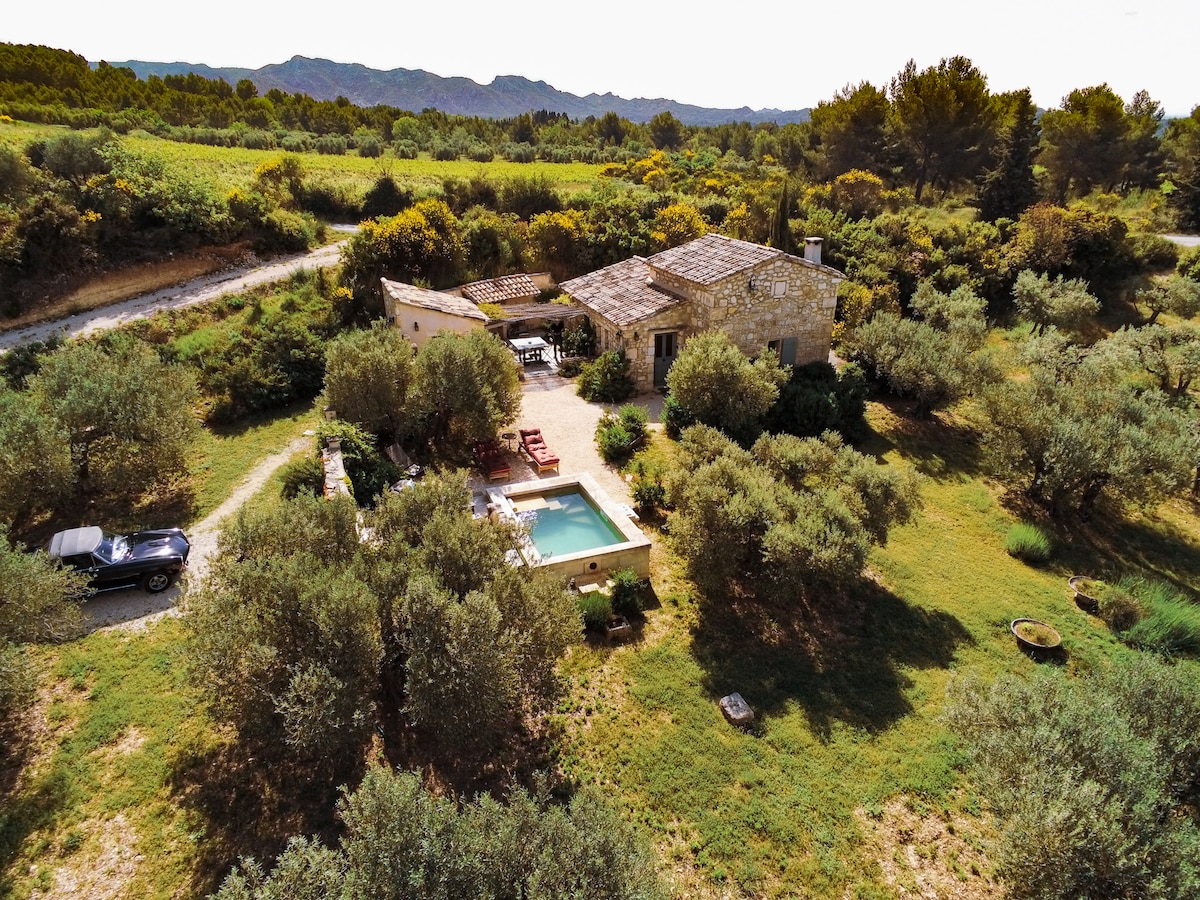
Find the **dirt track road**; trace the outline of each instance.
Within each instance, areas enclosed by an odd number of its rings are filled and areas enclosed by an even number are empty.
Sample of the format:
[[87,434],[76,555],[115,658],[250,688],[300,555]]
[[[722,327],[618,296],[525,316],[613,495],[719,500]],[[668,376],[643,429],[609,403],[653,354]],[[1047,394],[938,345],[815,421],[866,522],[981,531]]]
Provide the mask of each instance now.
[[25,343],[45,339],[56,333],[67,338],[81,337],[118,327],[130,321],[147,317],[160,310],[180,308],[213,300],[223,295],[286,278],[298,270],[322,268],[337,264],[345,239],[311,251],[275,260],[268,264],[211,275],[73,316],[0,333],[0,353]]

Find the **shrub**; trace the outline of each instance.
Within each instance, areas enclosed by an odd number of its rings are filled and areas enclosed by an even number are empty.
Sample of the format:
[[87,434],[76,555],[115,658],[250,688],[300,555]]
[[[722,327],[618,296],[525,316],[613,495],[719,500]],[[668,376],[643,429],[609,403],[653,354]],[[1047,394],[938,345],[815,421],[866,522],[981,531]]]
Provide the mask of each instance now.
[[612,464],[618,463],[628,458],[633,452],[635,444],[635,437],[618,419],[610,415],[604,415],[597,424],[596,435],[598,451],[605,462]]
[[562,353],[569,357],[583,357],[590,356],[594,350],[595,335],[589,321],[585,319],[582,325],[569,327],[564,330],[562,340]]
[[593,362],[582,364],[577,394],[585,400],[596,402],[621,402],[634,394],[635,386],[629,374],[630,363],[623,349],[605,352]]
[[640,458],[635,465],[635,480],[632,491],[634,501],[643,512],[652,513],[656,512],[666,504],[666,489],[663,483],[661,472],[657,466],[647,467]]
[[314,496],[322,496],[324,486],[324,469],[321,459],[316,455],[311,455],[286,464],[282,471],[282,496],[288,499],[292,499],[302,494]]
[[665,399],[663,405],[663,419],[666,432],[670,438],[677,440],[686,428],[696,423],[695,417],[690,414],[679,402],[674,396],[668,395]]
[[339,134],[327,133],[318,137],[315,143],[315,149],[319,154],[328,155],[344,155],[348,148],[348,143],[345,137]]
[[419,154],[419,148],[417,144],[410,140],[399,140],[393,146],[393,155],[399,159],[416,159]]
[[277,208],[268,213],[263,219],[260,232],[255,242],[256,249],[260,251],[299,251],[307,249],[315,240],[315,224],[311,219],[296,213]]
[[1127,240],[1128,247],[1133,263],[1138,270],[1148,272],[1170,270],[1176,266],[1180,256],[1178,246],[1169,240],[1156,234],[1144,233],[1130,234]]
[[1006,538],[1005,549],[1008,554],[1027,563],[1045,563],[1052,555],[1052,544],[1048,535],[1038,527],[1027,523],[1018,523],[1010,528]]
[[768,412],[764,421],[766,430],[772,433],[787,433],[802,437],[814,437],[833,429],[847,437],[859,436],[865,429],[865,414],[868,386],[861,367],[853,363],[845,364],[839,372],[826,362],[820,361],[795,367],[788,382],[781,388],[779,398]]
[[1176,269],[1176,273],[1181,276],[1190,278],[1196,281],[1200,281],[1200,246],[1195,246],[1184,251],[1180,254]]
[[1120,659],[1078,677],[1044,669],[1032,676],[1002,676],[990,685],[976,678],[957,678],[951,684],[947,715],[952,727],[964,737],[973,768],[974,781],[996,815],[999,846],[992,854],[1013,898],[1194,897],[1198,889],[1194,850],[1198,836],[1194,807],[1200,758],[1200,696],[1195,673],[1190,667],[1169,666],[1144,656]]
[[1090,589],[1096,593],[1085,593],[1097,600],[1099,616],[1109,627],[1114,632],[1120,635],[1132,628],[1145,615],[1145,609],[1139,600],[1129,592],[1117,586],[1098,582]]
[[559,364],[558,371],[559,375],[565,378],[573,378],[579,375],[582,369],[583,361],[577,358],[571,358],[563,361]]
[[648,412],[643,408],[633,404],[625,404],[618,410],[617,417],[620,422],[634,437],[637,442],[644,439],[648,422]]
[[1120,629],[1113,626],[1123,641],[1134,647],[1169,656],[1179,654],[1200,655],[1200,606],[1165,582],[1138,578],[1127,578],[1120,581],[1120,592],[1132,597],[1145,613]]
[[639,614],[643,611],[645,582],[637,574],[633,569],[626,568],[614,572],[611,577],[613,584],[611,596],[611,605],[614,612],[621,615],[630,616]]
[[585,627],[600,630],[604,628],[613,611],[611,598],[600,591],[590,591],[578,595],[577,604]]

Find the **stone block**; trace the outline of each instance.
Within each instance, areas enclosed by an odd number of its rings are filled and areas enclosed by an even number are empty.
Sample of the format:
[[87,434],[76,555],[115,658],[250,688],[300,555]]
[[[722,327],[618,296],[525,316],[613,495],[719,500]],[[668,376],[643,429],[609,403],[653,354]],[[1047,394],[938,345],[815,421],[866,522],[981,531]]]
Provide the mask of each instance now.
[[754,720],[754,712],[737,691],[719,700],[719,706],[726,719],[732,724],[739,726],[747,725]]

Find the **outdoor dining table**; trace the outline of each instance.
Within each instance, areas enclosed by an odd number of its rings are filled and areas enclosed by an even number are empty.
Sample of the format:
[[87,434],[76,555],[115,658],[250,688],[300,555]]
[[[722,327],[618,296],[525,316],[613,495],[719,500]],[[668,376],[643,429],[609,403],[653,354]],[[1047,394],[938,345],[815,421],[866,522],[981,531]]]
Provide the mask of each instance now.
[[509,341],[510,346],[516,352],[521,363],[526,364],[533,361],[544,362],[543,352],[548,349],[550,345],[540,337],[531,337],[529,338],[514,338]]

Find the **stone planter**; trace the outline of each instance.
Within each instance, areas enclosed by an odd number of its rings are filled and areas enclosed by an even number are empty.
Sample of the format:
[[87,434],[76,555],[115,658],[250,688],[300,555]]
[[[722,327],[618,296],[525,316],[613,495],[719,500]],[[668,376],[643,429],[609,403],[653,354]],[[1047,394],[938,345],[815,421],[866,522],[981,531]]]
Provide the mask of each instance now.
[[1061,646],[1062,640],[1060,634],[1051,626],[1038,620],[1027,618],[1022,618],[1012,621],[1010,628],[1020,649],[1033,655],[1046,654],[1058,650]]
[[1103,585],[1098,580],[1084,576],[1077,575],[1071,577],[1068,582],[1074,593],[1074,598],[1077,605],[1086,612],[1095,615],[1099,612],[1100,604],[1096,589],[1093,585]]
[[605,626],[605,634],[608,641],[613,642],[622,642],[629,639],[632,635],[632,626],[624,616],[616,615],[610,617]]

